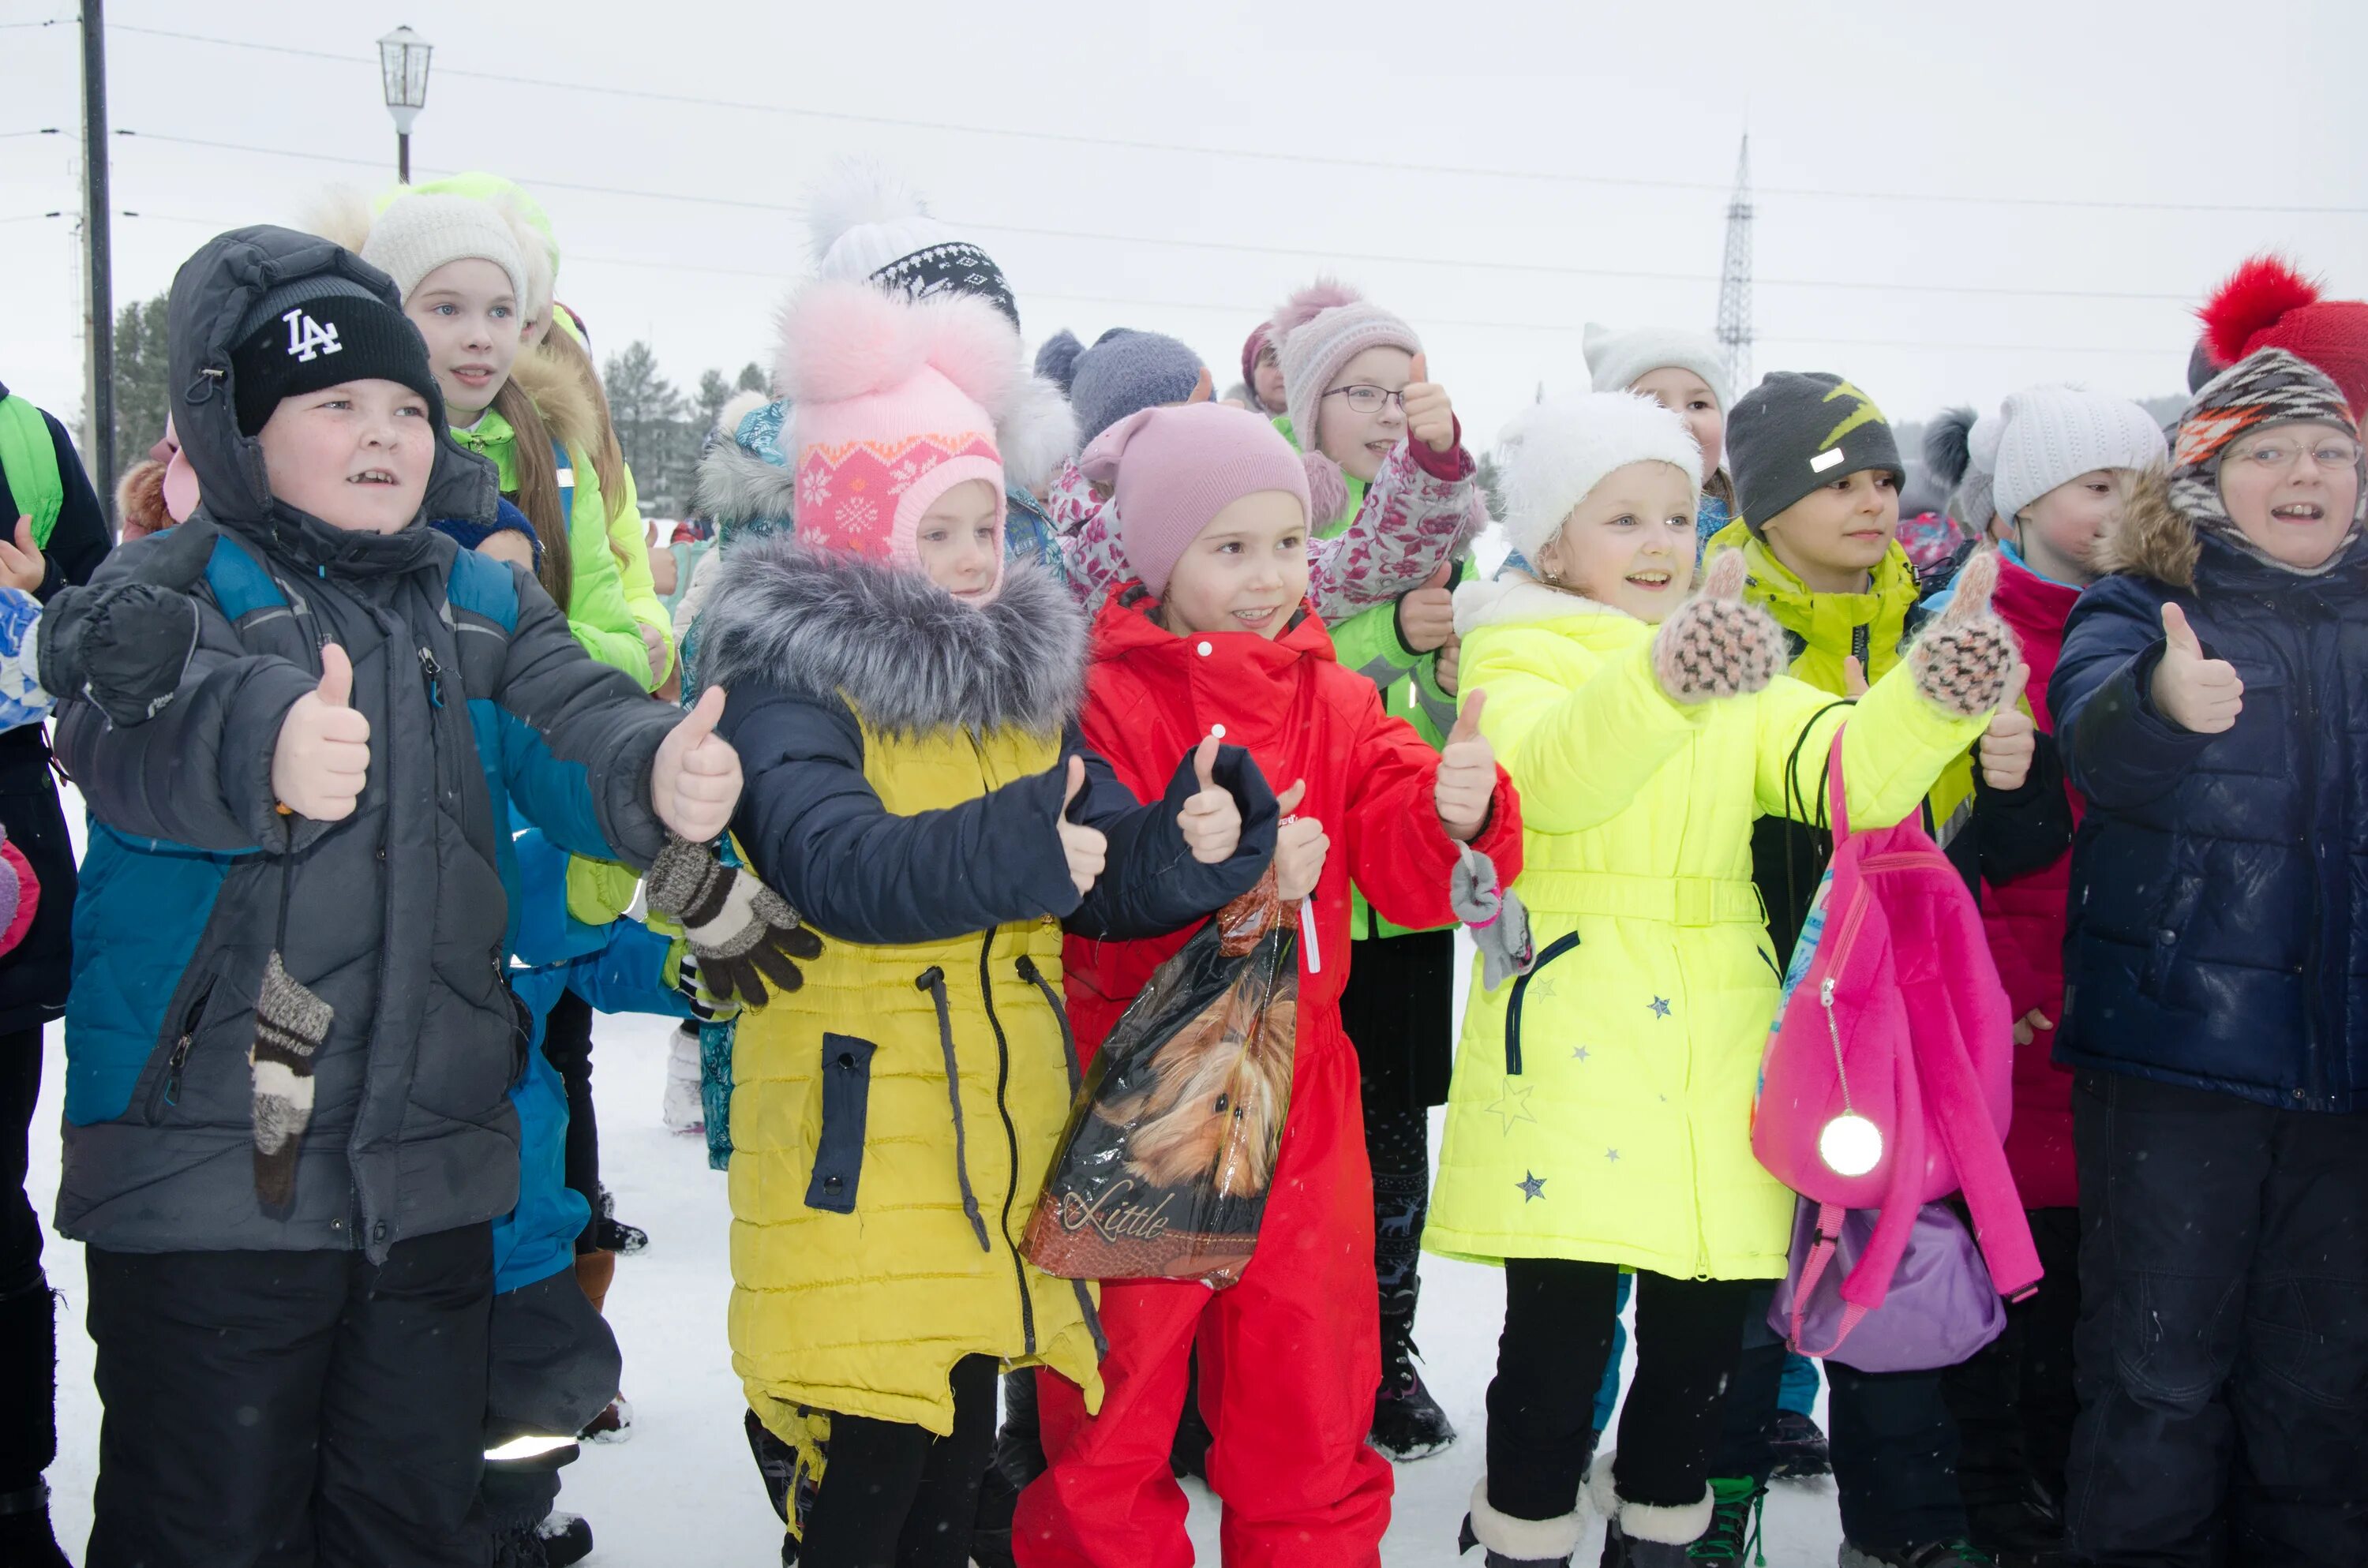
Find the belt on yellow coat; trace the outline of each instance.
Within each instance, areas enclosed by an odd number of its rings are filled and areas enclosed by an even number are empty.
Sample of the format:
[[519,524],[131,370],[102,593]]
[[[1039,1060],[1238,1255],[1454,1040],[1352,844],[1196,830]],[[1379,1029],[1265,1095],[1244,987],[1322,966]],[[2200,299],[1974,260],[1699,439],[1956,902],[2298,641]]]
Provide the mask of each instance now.
[[1757,886],[1748,880],[1700,877],[1655,877],[1607,872],[1574,872],[1533,869],[1525,870],[1514,886],[1531,910],[1547,918],[1559,915],[1654,921],[1687,927],[1703,927],[1725,924],[1765,925],[1766,912]]

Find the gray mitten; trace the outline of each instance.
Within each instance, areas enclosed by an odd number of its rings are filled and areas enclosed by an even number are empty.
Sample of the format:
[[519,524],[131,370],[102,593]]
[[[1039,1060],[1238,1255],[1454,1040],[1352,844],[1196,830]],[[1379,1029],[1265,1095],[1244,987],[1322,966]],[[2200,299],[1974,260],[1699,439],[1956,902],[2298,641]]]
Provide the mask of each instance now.
[[1957,718],[1973,718],[1997,709],[2020,655],[2012,630],[1989,608],[1998,576],[1997,553],[1986,549],[1971,556],[1961,569],[1951,602],[1918,637],[1906,656],[1921,696]]
[[1500,887],[1497,869],[1490,857],[1466,844],[1459,846],[1458,860],[1451,874],[1450,903],[1458,918],[1467,926],[1484,959],[1483,988],[1492,991],[1514,976],[1528,972],[1535,958],[1526,911],[1516,893]]
[[1700,590],[1668,617],[1654,638],[1652,656],[1656,681],[1671,700],[1687,705],[1759,691],[1771,681],[1785,661],[1783,631],[1764,608],[1741,601],[1746,569],[1740,551],[1726,551],[1713,559]]

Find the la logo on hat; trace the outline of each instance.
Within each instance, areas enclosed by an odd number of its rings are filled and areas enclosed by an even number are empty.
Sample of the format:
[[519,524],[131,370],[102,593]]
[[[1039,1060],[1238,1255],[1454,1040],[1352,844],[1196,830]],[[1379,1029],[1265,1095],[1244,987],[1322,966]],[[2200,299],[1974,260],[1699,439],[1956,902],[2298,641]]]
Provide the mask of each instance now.
[[340,353],[343,347],[336,324],[332,323],[324,327],[300,306],[286,312],[281,319],[289,327],[288,355],[301,362],[312,362],[321,355]]

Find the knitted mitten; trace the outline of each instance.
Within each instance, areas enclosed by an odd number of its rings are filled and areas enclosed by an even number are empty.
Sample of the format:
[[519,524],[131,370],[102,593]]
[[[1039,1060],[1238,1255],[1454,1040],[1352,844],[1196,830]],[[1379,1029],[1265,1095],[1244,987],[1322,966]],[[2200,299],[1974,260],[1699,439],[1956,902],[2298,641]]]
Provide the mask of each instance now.
[[1955,716],[1970,718],[1992,711],[2002,699],[2020,653],[2011,630],[1989,608],[1998,572],[1995,551],[1985,550],[1971,556],[1960,571],[1952,601],[1918,636],[1907,653],[1918,691],[1930,702]]
[[1469,929],[1484,960],[1484,989],[1493,991],[1515,975],[1528,973],[1535,960],[1527,913],[1518,894],[1500,885],[1496,866],[1488,856],[1465,844],[1460,845],[1458,861],[1451,874],[1450,903],[1454,914]]
[[1655,674],[1663,691],[1675,702],[1691,705],[1713,699],[1749,694],[1764,688],[1780,670],[1786,653],[1782,631],[1764,608],[1741,602],[1746,569],[1740,551],[1726,551],[1713,559],[1699,592],[1676,609],[1662,624],[1653,642],[1652,656]]
[[803,927],[798,914],[759,878],[746,870],[723,865],[707,848],[670,834],[644,882],[650,908],[678,922],[696,962],[699,981],[711,994],[761,1008],[769,999],[766,982],[784,992],[799,990],[803,979],[793,960],[813,960],[823,952],[821,939]]

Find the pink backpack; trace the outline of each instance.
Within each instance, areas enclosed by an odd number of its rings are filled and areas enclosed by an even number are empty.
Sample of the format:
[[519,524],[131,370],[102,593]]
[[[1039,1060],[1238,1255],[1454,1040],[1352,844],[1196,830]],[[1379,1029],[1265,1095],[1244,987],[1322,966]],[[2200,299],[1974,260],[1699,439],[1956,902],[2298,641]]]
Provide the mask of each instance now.
[[1880,1210],[1872,1237],[1840,1290],[1850,1324],[1884,1302],[1922,1206],[1963,1190],[1991,1278],[2000,1295],[2015,1300],[2033,1290],[2042,1271],[2002,1147],[2011,1111],[2012,1029],[2009,1010],[1975,903],[1958,872],[1916,821],[1852,834],[1844,798],[1840,734],[1828,756],[1827,790],[1835,848],[1795,949],[1765,1055],[1751,1132],[1755,1155],[1780,1180],[1822,1208],[1819,1233],[1838,1236],[1843,1210]]

